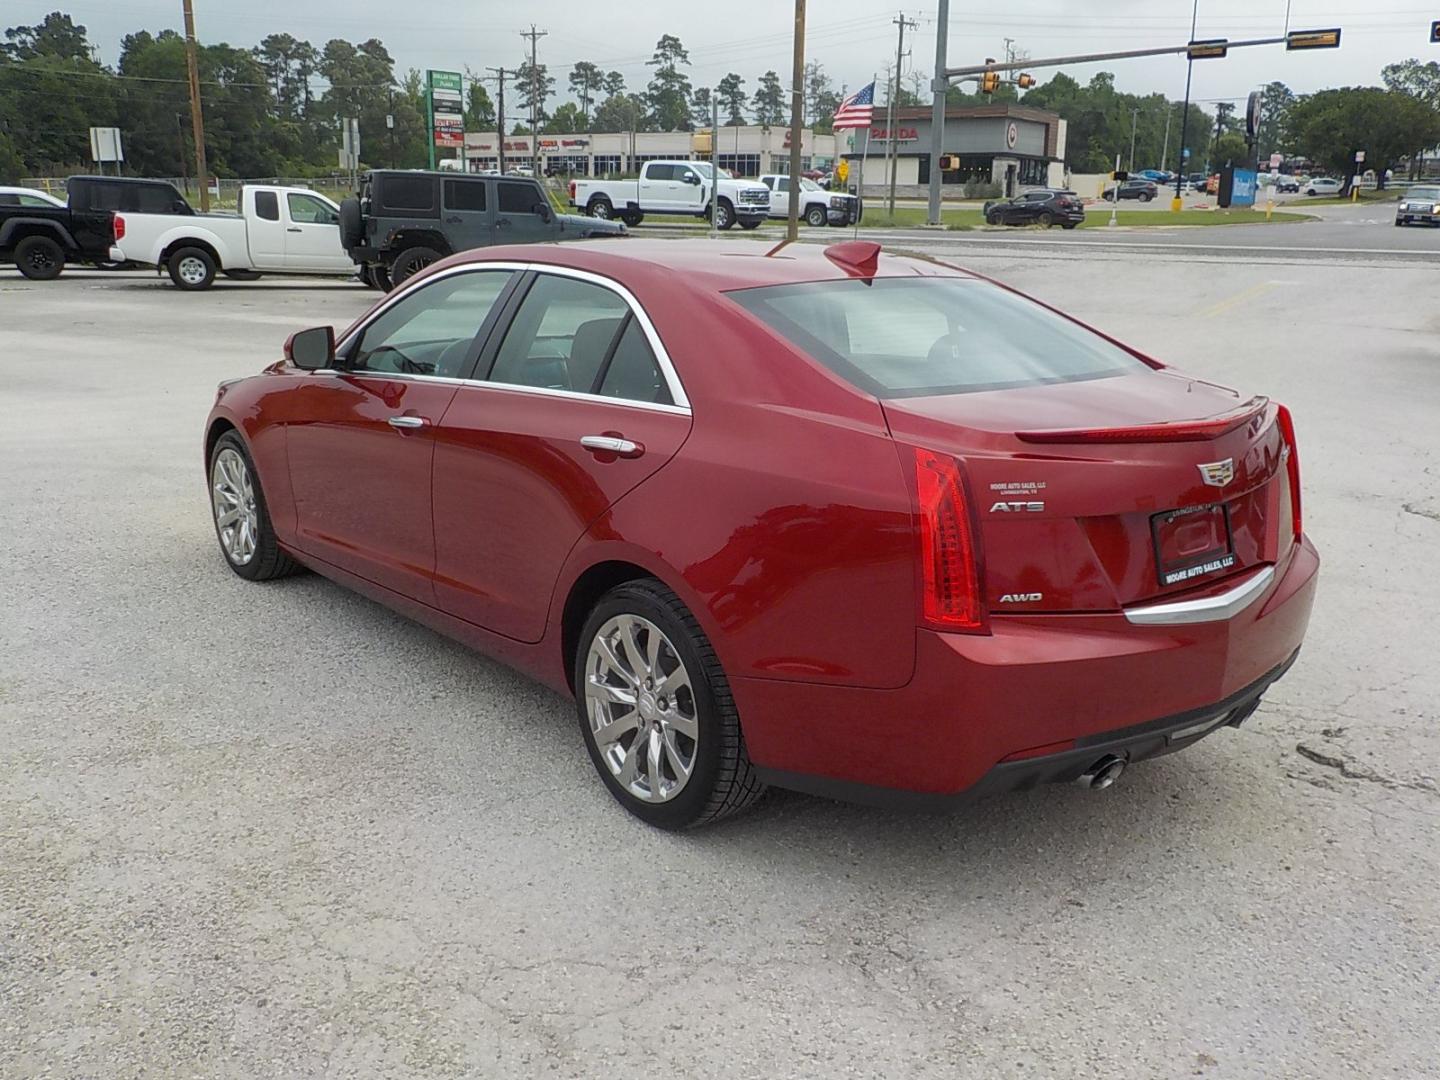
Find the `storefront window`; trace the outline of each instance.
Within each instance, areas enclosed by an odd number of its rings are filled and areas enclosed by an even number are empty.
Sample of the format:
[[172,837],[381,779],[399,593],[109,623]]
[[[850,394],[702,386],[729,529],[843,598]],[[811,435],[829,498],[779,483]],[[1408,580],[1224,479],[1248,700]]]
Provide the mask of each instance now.
[[598,178],[613,174],[619,174],[622,170],[622,159],[620,155],[598,155],[594,156],[594,173]]
[[738,177],[757,177],[760,172],[760,156],[756,154],[722,154],[718,155],[719,167]]

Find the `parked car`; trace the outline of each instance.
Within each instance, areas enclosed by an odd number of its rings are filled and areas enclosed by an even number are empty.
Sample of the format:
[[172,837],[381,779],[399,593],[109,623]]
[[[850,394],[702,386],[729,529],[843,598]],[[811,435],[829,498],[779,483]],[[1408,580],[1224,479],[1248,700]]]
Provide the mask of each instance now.
[[[573,180],[568,187],[570,204],[583,210],[587,215],[603,219],[618,217],[628,225],[639,225],[646,213],[680,214],[709,219],[713,178],[709,162],[677,160],[656,160],[644,163],[638,180]],[[757,228],[770,213],[770,191],[762,183],[720,176],[716,190],[716,227],[724,231],[737,222],[745,229]]]
[[111,248],[114,241],[114,215],[111,211],[85,208],[76,209],[45,194],[24,188],[0,188],[0,262],[11,262],[28,279],[41,281],[52,280],[60,275],[67,263],[102,265],[111,262]]
[[1192,173],[1187,176],[1186,181],[1186,189],[1192,193],[1203,194],[1206,190],[1208,178],[1205,173]]
[[893,257],[868,242],[717,253],[707,241],[507,246],[455,256],[405,285],[339,335],[329,325],[297,333],[261,375],[221,383],[204,431],[204,462],[221,556],[240,578],[264,581],[307,566],[514,665],[575,701],[581,738],[602,781],[624,807],[657,827],[695,826],[745,808],[770,784],[843,796],[928,800],[1073,780],[1103,788],[1130,765],[1243,723],[1301,647],[1314,598],[1318,555],[1303,532],[1295,428],[1285,407],[1184,376],[994,282],[926,259]]
[[1342,183],[1338,180],[1330,178],[1313,178],[1304,185],[1304,193],[1308,196],[1338,195],[1342,188]]
[[362,176],[360,194],[341,202],[340,238],[351,260],[360,267],[361,280],[385,291],[438,260],[456,252],[494,245],[580,239],[625,234],[622,223],[555,213],[539,180],[518,176],[444,175],[434,172],[377,169]]
[[1131,174],[1132,178],[1144,180],[1160,185],[1171,183],[1176,179],[1173,174],[1162,170],[1146,169]]
[[1399,197],[1395,221],[1396,226],[1408,225],[1412,223],[1440,224],[1440,186],[1415,186]]
[[248,184],[240,190],[237,213],[206,214],[123,212],[116,216],[116,249],[122,258],[166,271],[176,286],[187,291],[208,289],[220,273],[238,280],[253,280],[264,274],[351,276],[355,268],[340,242],[338,205],[318,193],[304,188]]
[[1296,177],[1282,174],[1276,178],[1274,185],[1276,193],[1282,194],[1291,193],[1299,193],[1301,189],[1300,182]]
[[[860,221],[860,202],[856,196],[843,193],[828,193],[812,179],[802,178],[800,185],[801,195],[800,218],[812,226],[818,227],[826,225],[843,226]],[[788,176],[780,174],[764,174],[757,179],[770,191],[769,214],[771,218],[788,219],[790,182]]]
[[[1138,200],[1142,202],[1149,202],[1158,195],[1158,186],[1153,181],[1137,179],[1128,179],[1118,184],[1120,200]],[[1112,185],[1104,190],[1103,199],[1110,201],[1115,200],[1116,186]]]
[[987,223],[993,225],[1019,225],[1038,224],[1047,228],[1057,223],[1066,229],[1073,229],[1086,219],[1083,204],[1075,193],[1067,190],[1038,189],[1021,193],[1013,199],[985,204],[984,213]]

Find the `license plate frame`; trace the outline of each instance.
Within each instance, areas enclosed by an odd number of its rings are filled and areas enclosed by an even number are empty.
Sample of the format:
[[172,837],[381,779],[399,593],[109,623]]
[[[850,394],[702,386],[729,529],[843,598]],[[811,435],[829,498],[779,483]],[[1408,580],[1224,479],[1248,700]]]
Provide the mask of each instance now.
[[[1229,504],[1221,502],[1177,508],[1152,515],[1150,520],[1152,547],[1159,584],[1166,588],[1187,583],[1221,571],[1232,569],[1236,564],[1233,533]],[[1223,527],[1224,547],[1216,546],[1196,555],[1167,563],[1162,552],[1161,533],[1163,528],[1179,520],[1204,513],[1219,516],[1219,522]]]

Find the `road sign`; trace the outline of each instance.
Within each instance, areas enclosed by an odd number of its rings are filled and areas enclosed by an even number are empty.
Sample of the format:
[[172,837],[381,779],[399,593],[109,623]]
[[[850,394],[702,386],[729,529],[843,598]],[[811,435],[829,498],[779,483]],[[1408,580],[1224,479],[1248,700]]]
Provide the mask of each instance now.
[[1431,25],[1430,39],[1431,43],[1440,43],[1440,21],[1434,21]]
[[1290,31],[1286,36],[1286,50],[1328,48],[1336,48],[1340,47],[1341,27],[1318,30]]
[[92,127],[89,129],[92,160],[96,162],[120,162],[124,160],[120,129],[113,127]]
[[1366,158],[1366,152],[1362,150],[1356,152],[1355,157],[1355,162],[1359,164],[1364,162]]
[[835,171],[835,175],[842,184],[846,183],[848,179],[850,169],[847,160],[841,159],[837,165]]
[[1246,127],[1247,139],[1252,142],[1255,140],[1260,126],[1262,113],[1262,96],[1260,91],[1253,91],[1248,95],[1246,115]]
[[1283,155],[1279,153],[1272,153],[1269,160],[1269,163],[1271,171],[1276,171],[1283,162]]
[[1227,56],[1228,50],[1228,39],[1208,39],[1190,41],[1187,55],[1191,60],[1213,58],[1223,58]]
[[460,73],[430,70],[426,72],[429,97],[432,145],[442,147],[464,147],[464,114],[462,94],[462,78]]

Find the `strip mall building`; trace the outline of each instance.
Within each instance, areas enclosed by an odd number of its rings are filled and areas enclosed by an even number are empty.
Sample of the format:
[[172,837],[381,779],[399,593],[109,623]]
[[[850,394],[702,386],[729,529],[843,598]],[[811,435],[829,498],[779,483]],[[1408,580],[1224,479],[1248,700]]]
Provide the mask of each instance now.
[[[1012,104],[947,109],[943,153],[956,159],[955,167],[942,173],[946,186],[992,180],[1013,192],[1026,187],[1064,185],[1065,122],[1055,113]],[[930,108],[900,108],[892,137],[879,108],[872,128],[833,135],[802,131],[802,169],[829,169],[841,156],[850,162],[852,184],[856,182],[862,167],[867,188],[888,182],[884,159],[894,145],[898,186],[927,185],[930,167]],[[538,147],[541,169],[583,176],[633,174],[646,160],[709,158],[709,148],[703,134],[680,132],[541,134]],[[751,125],[720,128],[718,150],[719,164],[742,178],[789,170],[789,129]],[[501,139],[496,132],[466,133],[463,154],[468,170],[498,168]],[[529,164],[533,150],[530,136],[518,135],[503,138],[507,165]]]

